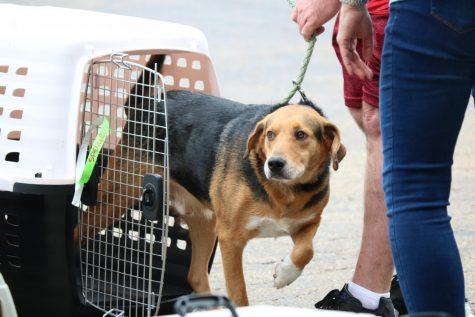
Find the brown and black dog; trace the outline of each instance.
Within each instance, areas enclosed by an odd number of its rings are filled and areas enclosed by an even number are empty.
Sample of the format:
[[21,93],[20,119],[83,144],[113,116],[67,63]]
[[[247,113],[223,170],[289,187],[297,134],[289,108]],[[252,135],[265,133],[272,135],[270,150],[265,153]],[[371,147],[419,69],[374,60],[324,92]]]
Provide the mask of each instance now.
[[[311,103],[287,105],[246,105],[217,97],[184,91],[173,91],[168,93],[168,119],[170,164],[169,169],[171,178],[170,191],[171,206],[181,215],[189,227],[192,244],[192,259],[188,279],[191,286],[197,293],[207,293],[211,291],[208,279],[208,264],[215,242],[218,237],[222,257],[228,295],[239,306],[247,305],[248,301],[243,272],[243,251],[250,238],[290,235],[295,245],[290,254],[276,265],[274,276],[274,286],[279,289],[293,282],[313,257],[313,246],[312,241],[320,222],[322,212],[329,199],[329,175],[330,164],[336,170],[345,153],[345,147],[341,144],[338,129],[324,117],[320,109]],[[140,197],[140,189],[124,186],[108,188],[108,193],[119,192],[123,200],[114,206],[130,206],[126,197]],[[125,212],[111,206],[103,207],[100,221],[105,226]],[[129,173],[137,177],[147,171],[139,167],[130,167]],[[119,164],[115,169],[118,173],[127,167]],[[127,180],[135,184],[141,184],[141,179]],[[107,197],[100,197],[98,201],[107,201]]]

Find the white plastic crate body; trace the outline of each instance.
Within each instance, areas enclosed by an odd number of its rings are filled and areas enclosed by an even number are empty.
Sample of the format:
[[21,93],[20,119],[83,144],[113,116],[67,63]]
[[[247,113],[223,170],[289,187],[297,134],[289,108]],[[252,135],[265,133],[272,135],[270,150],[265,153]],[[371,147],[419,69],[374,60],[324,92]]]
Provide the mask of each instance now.
[[[291,307],[260,305],[252,306],[235,308],[239,317],[286,317],[290,316],[297,317],[350,317],[354,316],[363,317],[369,317],[373,315],[363,313],[359,314],[349,312],[333,311],[325,310]],[[220,309],[216,310],[204,311],[190,313],[185,316],[191,317],[232,317],[232,313],[227,309]],[[179,317],[179,315],[166,315],[169,317]]]
[[168,90],[183,89],[201,91],[215,95],[219,94],[216,77],[209,57],[206,39],[200,31],[194,28],[172,23],[86,11],[49,7],[30,7],[2,4],[0,8],[0,28],[9,31],[0,33],[0,49],[2,53],[0,60],[0,190],[13,191],[15,183],[59,185],[74,183],[76,151],[78,136],[78,121],[85,88],[85,71],[91,60],[120,52],[145,55],[168,54],[162,70]]

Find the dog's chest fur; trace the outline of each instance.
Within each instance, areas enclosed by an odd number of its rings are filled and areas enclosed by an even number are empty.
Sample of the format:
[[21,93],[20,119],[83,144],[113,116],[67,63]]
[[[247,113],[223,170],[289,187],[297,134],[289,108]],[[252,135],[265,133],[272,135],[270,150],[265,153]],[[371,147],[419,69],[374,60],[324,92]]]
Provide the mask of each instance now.
[[300,229],[304,225],[316,217],[312,214],[304,218],[297,219],[282,217],[284,218],[277,218],[257,216],[251,216],[248,221],[246,225],[246,229],[250,231],[257,230],[257,237],[275,237],[291,235]]

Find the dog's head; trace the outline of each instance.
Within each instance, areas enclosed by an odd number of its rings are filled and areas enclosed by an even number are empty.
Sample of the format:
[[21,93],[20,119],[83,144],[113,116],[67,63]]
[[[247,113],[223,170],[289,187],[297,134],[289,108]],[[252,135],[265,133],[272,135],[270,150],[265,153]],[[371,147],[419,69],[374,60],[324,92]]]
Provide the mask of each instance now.
[[296,183],[303,183],[314,180],[322,164],[331,160],[334,171],[338,169],[339,163],[344,157],[346,153],[345,147],[341,144],[339,132],[336,126],[327,120],[320,111],[311,106],[298,104],[279,107],[257,123],[254,130],[248,138],[246,158],[253,149],[264,163],[264,172],[267,179]]

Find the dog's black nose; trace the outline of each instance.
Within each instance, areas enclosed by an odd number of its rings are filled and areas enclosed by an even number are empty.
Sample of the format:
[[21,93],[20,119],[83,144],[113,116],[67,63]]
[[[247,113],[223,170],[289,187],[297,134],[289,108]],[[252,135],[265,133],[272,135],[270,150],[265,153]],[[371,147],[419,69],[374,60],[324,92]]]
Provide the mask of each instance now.
[[274,157],[276,158],[270,158],[267,163],[269,168],[272,172],[280,172],[283,168],[285,166],[286,162],[285,160],[279,157]]

